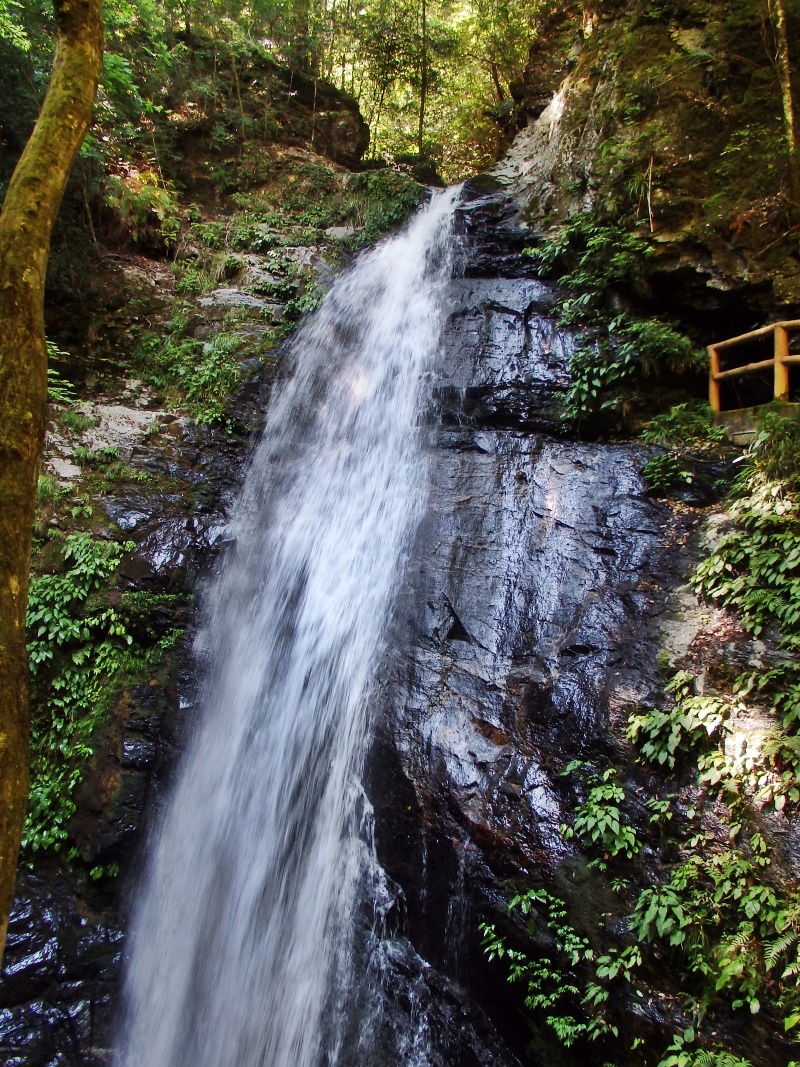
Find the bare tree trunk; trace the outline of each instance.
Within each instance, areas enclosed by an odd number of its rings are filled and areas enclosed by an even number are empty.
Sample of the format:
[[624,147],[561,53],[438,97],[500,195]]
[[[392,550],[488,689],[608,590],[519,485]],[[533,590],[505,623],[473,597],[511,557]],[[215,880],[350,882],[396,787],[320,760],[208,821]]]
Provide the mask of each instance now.
[[776,57],[782,96],[792,188],[795,193],[798,188],[798,166],[796,121],[793,98],[787,24],[784,0],[768,0],[770,16],[776,36],[777,53]]
[[101,0],[54,0],[58,45],[49,88],[36,125],[9,184],[0,219],[0,955],[4,946],[29,785],[29,696],[25,620],[36,489],[45,426],[47,381],[43,301],[51,232],[72,167],[88,127],[102,63],[103,34]]
[[244,145],[246,137],[245,112],[241,94],[235,55],[232,55],[231,60],[235,87],[240,113],[240,123],[242,139],[242,150],[244,150]]
[[497,64],[495,61],[490,61],[490,71],[491,77],[497,96],[498,102],[501,103],[505,100],[506,96],[499,78],[499,74]]
[[426,0],[422,0],[421,15],[422,39],[420,102],[418,134],[418,156],[423,157],[424,125],[428,79],[427,46],[427,13]]

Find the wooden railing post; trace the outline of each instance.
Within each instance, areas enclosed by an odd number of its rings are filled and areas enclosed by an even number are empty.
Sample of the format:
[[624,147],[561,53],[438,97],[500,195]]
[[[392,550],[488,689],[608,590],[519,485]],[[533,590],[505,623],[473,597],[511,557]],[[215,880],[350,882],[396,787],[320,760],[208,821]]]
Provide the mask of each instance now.
[[782,325],[776,325],[774,329],[774,399],[780,401],[789,401],[789,366],[783,361],[789,357],[789,337],[787,329]]
[[720,371],[720,360],[715,346],[711,345],[707,349],[710,361],[709,390],[709,402],[712,412],[719,412],[721,409],[720,384],[715,379],[715,375]]
[[[710,364],[709,373],[709,402],[713,412],[721,411],[720,387],[723,381],[736,380],[772,369],[774,380],[773,388],[774,400],[781,402],[790,402],[790,366],[800,366],[800,354],[791,354],[789,347],[789,332],[800,331],[800,318],[775,323],[707,346]],[[765,338],[773,334],[773,353],[771,358],[752,361],[744,365],[734,366],[722,371],[720,367],[720,354],[745,343],[750,344]]]

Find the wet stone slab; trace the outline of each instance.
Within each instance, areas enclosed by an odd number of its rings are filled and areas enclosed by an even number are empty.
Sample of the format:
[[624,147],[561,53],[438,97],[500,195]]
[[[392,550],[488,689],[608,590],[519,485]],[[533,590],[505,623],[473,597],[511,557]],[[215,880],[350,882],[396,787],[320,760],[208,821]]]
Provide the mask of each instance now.
[[[526,274],[528,263],[513,264],[510,251],[525,245],[522,229],[506,247],[499,277],[488,275],[493,243],[515,227],[513,214],[484,200],[466,211],[465,276],[453,283],[442,361],[432,381],[433,407],[426,438],[430,477],[428,504],[416,537],[375,694],[378,722],[369,789],[375,809],[378,855],[404,901],[405,934],[426,962],[482,1003],[513,1039],[515,1024],[480,949],[479,922],[491,921],[509,878],[569,884],[571,892],[587,891],[593,877],[559,831],[568,801],[558,772],[572,759],[584,757],[608,744],[608,727],[616,708],[653,699],[659,684],[654,659],[669,587],[678,576],[669,552],[670,513],[647,494],[640,472],[648,454],[637,445],[609,445],[560,440],[559,400],[569,381],[567,362],[575,339],[557,327],[553,314],[554,290]],[[517,1049],[527,1042],[518,1032]]]
[[45,875],[22,874],[19,885],[19,896],[11,915],[7,945],[3,963],[3,1005],[0,1009],[0,1061],[7,1067],[100,1067],[111,1061],[105,1045],[113,1026],[113,1007],[118,988],[123,933],[119,921],[107,913],[89,914],[68,878],[52,872]]

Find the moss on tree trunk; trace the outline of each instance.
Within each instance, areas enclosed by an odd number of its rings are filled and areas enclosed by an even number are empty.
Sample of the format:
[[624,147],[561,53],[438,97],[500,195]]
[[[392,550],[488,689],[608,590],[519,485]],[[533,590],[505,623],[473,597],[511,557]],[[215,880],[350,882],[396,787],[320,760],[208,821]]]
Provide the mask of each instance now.
[[57,48],[50,84],[39,118],[11,180],[0,217],[0,959],[4,945],[28,792],[29,734],[28,664],[25,634],[25,619],[36,489],[45,426],[47,379],[43,310],[44,289],[51,234],[71,169],[88,128],[102,62],[103,36],[101,0],[54,0],[57,31]]
[[797,194],[800,177],[798,173],[798,151],[796,125],[791,73],[791,65],[786,13],[783,0],[769,0],[769,11],[776,37],[776,65],[778,70],[780,83],[792,188],[793,193]]

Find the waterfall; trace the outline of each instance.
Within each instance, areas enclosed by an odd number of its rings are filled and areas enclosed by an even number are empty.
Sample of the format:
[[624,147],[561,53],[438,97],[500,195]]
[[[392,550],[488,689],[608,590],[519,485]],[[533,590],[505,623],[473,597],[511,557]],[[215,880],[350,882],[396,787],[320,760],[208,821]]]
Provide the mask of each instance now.
[[150,867],[133,920],[120,1067],[308,1067],[339,1062],[335,999],[347,999],[349,955],[365,849],[358,830],[362,801],[359,777],[370,736],[370,687],[409,543],[424,500],[426,474],[417,427],[444,314],[442,292],[451,274],[452,221],[458,190],[437,193],[406,230],[364,255],[333,288],[314,317],[300,330],[288,353],[293,372],[272,397],[266,427],[233,518],[235,544],[209,597],[198,643],[210,663],[196,733],[183,762],[168,811],[150,846]]

